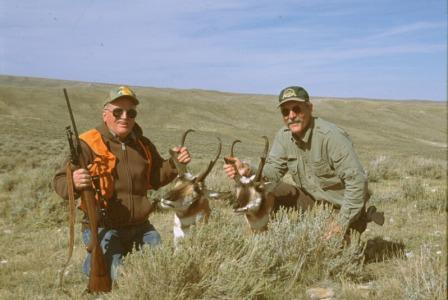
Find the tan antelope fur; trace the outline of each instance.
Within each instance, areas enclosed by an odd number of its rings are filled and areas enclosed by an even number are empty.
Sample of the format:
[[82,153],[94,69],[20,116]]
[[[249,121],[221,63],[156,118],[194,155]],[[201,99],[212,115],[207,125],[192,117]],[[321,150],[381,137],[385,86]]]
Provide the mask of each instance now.
[[[170,209],[174,211],[174,223],[173,232],[175,245],[177,245],[178,240],[186,236],[189,232],[191,226],[200,222],[206,223],[211,211],[207,195],[208,192],[204,183],[205,179],[212,169],[220,155],[222,146],[220,138],[219,141],[218,150],[216,156],[209,164],[206,170],[197,176],[192,175],[187,169],[185,165],[178,162],[176,153],[170,150],[170,154],[178,171],[178,176],[172,189],[164,195],[161,201],[161,206],[166,209]],[[189,129],[182,136],[181,146],[183,146],[185,141],[186,135],[195,130]]]
[[[275,198],[266,191],[265,185],[267,184],[262,177],[262,173],[266,158],[269,146],[269,142],[267,136],[262,137],[265,141],[265,146],[264,151],[260,159],[260,163],[256,174],[249,177],[240,175],[237,170],[234,178],[235,182],[235,203],[233,207],[235,213],[244,215],[250,229],[254,233],[266,231],[268,224],[270,215],[274,208]],[[234,157],[234,147],[236,143],[241,142],[240,140],[235,140],[232,144],[230,157]],[[227,164],[233,164],[236,169],[234,162],[224,158]]]

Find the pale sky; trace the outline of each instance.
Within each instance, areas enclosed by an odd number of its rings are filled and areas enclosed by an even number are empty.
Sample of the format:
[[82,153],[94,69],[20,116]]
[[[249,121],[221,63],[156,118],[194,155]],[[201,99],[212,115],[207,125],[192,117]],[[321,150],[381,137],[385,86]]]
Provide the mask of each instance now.
[[447,100],[447,0],[243,0],[146,0],[127,1],[109,0],[0,0],[0,74],[156,87],[191,88],[232,92],[277,95],[282,88],[291,85],[304,86],[312,97],[357,97],[383,99],[406,99]]

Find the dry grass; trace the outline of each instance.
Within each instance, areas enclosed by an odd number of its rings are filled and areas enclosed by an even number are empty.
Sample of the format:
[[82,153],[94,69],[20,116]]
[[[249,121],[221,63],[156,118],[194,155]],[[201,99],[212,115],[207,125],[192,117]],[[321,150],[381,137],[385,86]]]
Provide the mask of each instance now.
[[[161,247],[138,252],[128,256],[123,267],[123,274],[112,292],[103,298],[120,299],[255,298],[259,299],[304,298],[308,287],[330,287],[338,299],[446,299],[446,108],[443,103],[423,102],[404,102],[321,100],[315,98],[317,114],[344,127],[352,136],[364,165],[368,169],[373,195],[370,201],[386,213],[386,224],[382,227],[371,224],[361,238],[361,244],[342,249],[333,241],[324,242],[321,237],[328,211],[317,210],[304,216],[282,212],[272,222],[268,233],[253,237],[246,233],[244,219],[231,213],[227,192],[232,190],[232,183],[221,173],[222,161],[218,163],[206,181],[209,188],[224,193],[226,199],[211,201],[213,211],[210,224],[196,228],[193,236],[184,241],[182,251],[174,252],[172,245],[172,214],[159,210],[149,218],[160,232],[164,241]],[[65,155],[67,149],[63,128],[69,123],[61,90],[62,85],[68,87],[80,132],[96,124],[98,104],[92,99],[101,99],[108,87],[100,85],[4,77],[0,77],[0,215],[0,299],[92,299],[96,297],[82,294],[87,280],[81,273],[81,264],[85,253],[77,226],[75,252],[65,280],[64,290],[57,288],[58,271],[67,257],[67,206],[52,190],[50,182],[53,174]],[[240,95],[204,91],[137,88],[137,92],[144,98],[140,122],[165,158],[169,147],[179,142],[182,129],[191,128],[198,130],[187,141],[194,159],[191,165],[193,173],[200,172],[216,151],[216,135],[222,136],[225,155],[233,138],[243,139],[237,150],[241,157],[256,161],[262,146],[261,135],[272,137],[280,122],[273,105],[274,96]],[[167,188],[149,193],[158,198]],[[421,129],[417,132],[413,126],[418,118]],[[251,124],[262,124],[249,130]],[[375,120],[367,117],[374,112]],[[422,136],[432,137],[422,142]],[[178,109],[188,104],[188,109]]]

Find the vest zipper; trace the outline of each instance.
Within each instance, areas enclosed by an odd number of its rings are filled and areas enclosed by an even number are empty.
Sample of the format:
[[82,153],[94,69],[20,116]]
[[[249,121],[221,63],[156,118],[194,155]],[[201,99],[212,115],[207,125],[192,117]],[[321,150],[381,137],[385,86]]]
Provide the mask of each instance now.
[[134,211],[133,192],[132,180],[131,173],[129,168],[129,164],[128,157],[126,149],[126,144],[122,142],[121,143],[121,148],[123,152],[123,155],[125,163],[127,173],[129,190],[129,195],[130,215],[130,222],[132,223],[134,220]]

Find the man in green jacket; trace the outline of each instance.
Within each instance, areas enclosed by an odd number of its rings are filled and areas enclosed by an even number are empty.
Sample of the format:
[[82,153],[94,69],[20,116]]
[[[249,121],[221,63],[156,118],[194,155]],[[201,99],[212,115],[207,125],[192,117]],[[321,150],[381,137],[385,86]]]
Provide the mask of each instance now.
[[[316,203],[329,203],[340,212],[340,221],[332,223],[327,232],[327,238],[335,234],[341,234],[348,233],[351,228],[361,233],[365,230],[368,222],[374,221],[378,224],[383,225],[384,217],[382,213],[376,212],[374,205],[366,210],[366,204],[369,198],[367,177],[355,151],[351,140],[347,133],[333,124],[318,117],[312,116],[313,106],[305,89],[298,86],[292,86],[284,89],[280,93],[278,106],[282,115],[284,125],[276,134],[270,152],[263,170],[263,175],[266,180],[273,182],[279,182],[272,192],[276,196],[277,205],[293,206],[305,210],[311,207]],[[256,171],[247,164],[242,162],[235,156],[234,161],[237,171],[244,176],[248,176]],[[228,177],[234,178],[236,171],[232,164],[225,164],[224,169]],[[296,185],[294,186],[279,181],[289,171]]]

